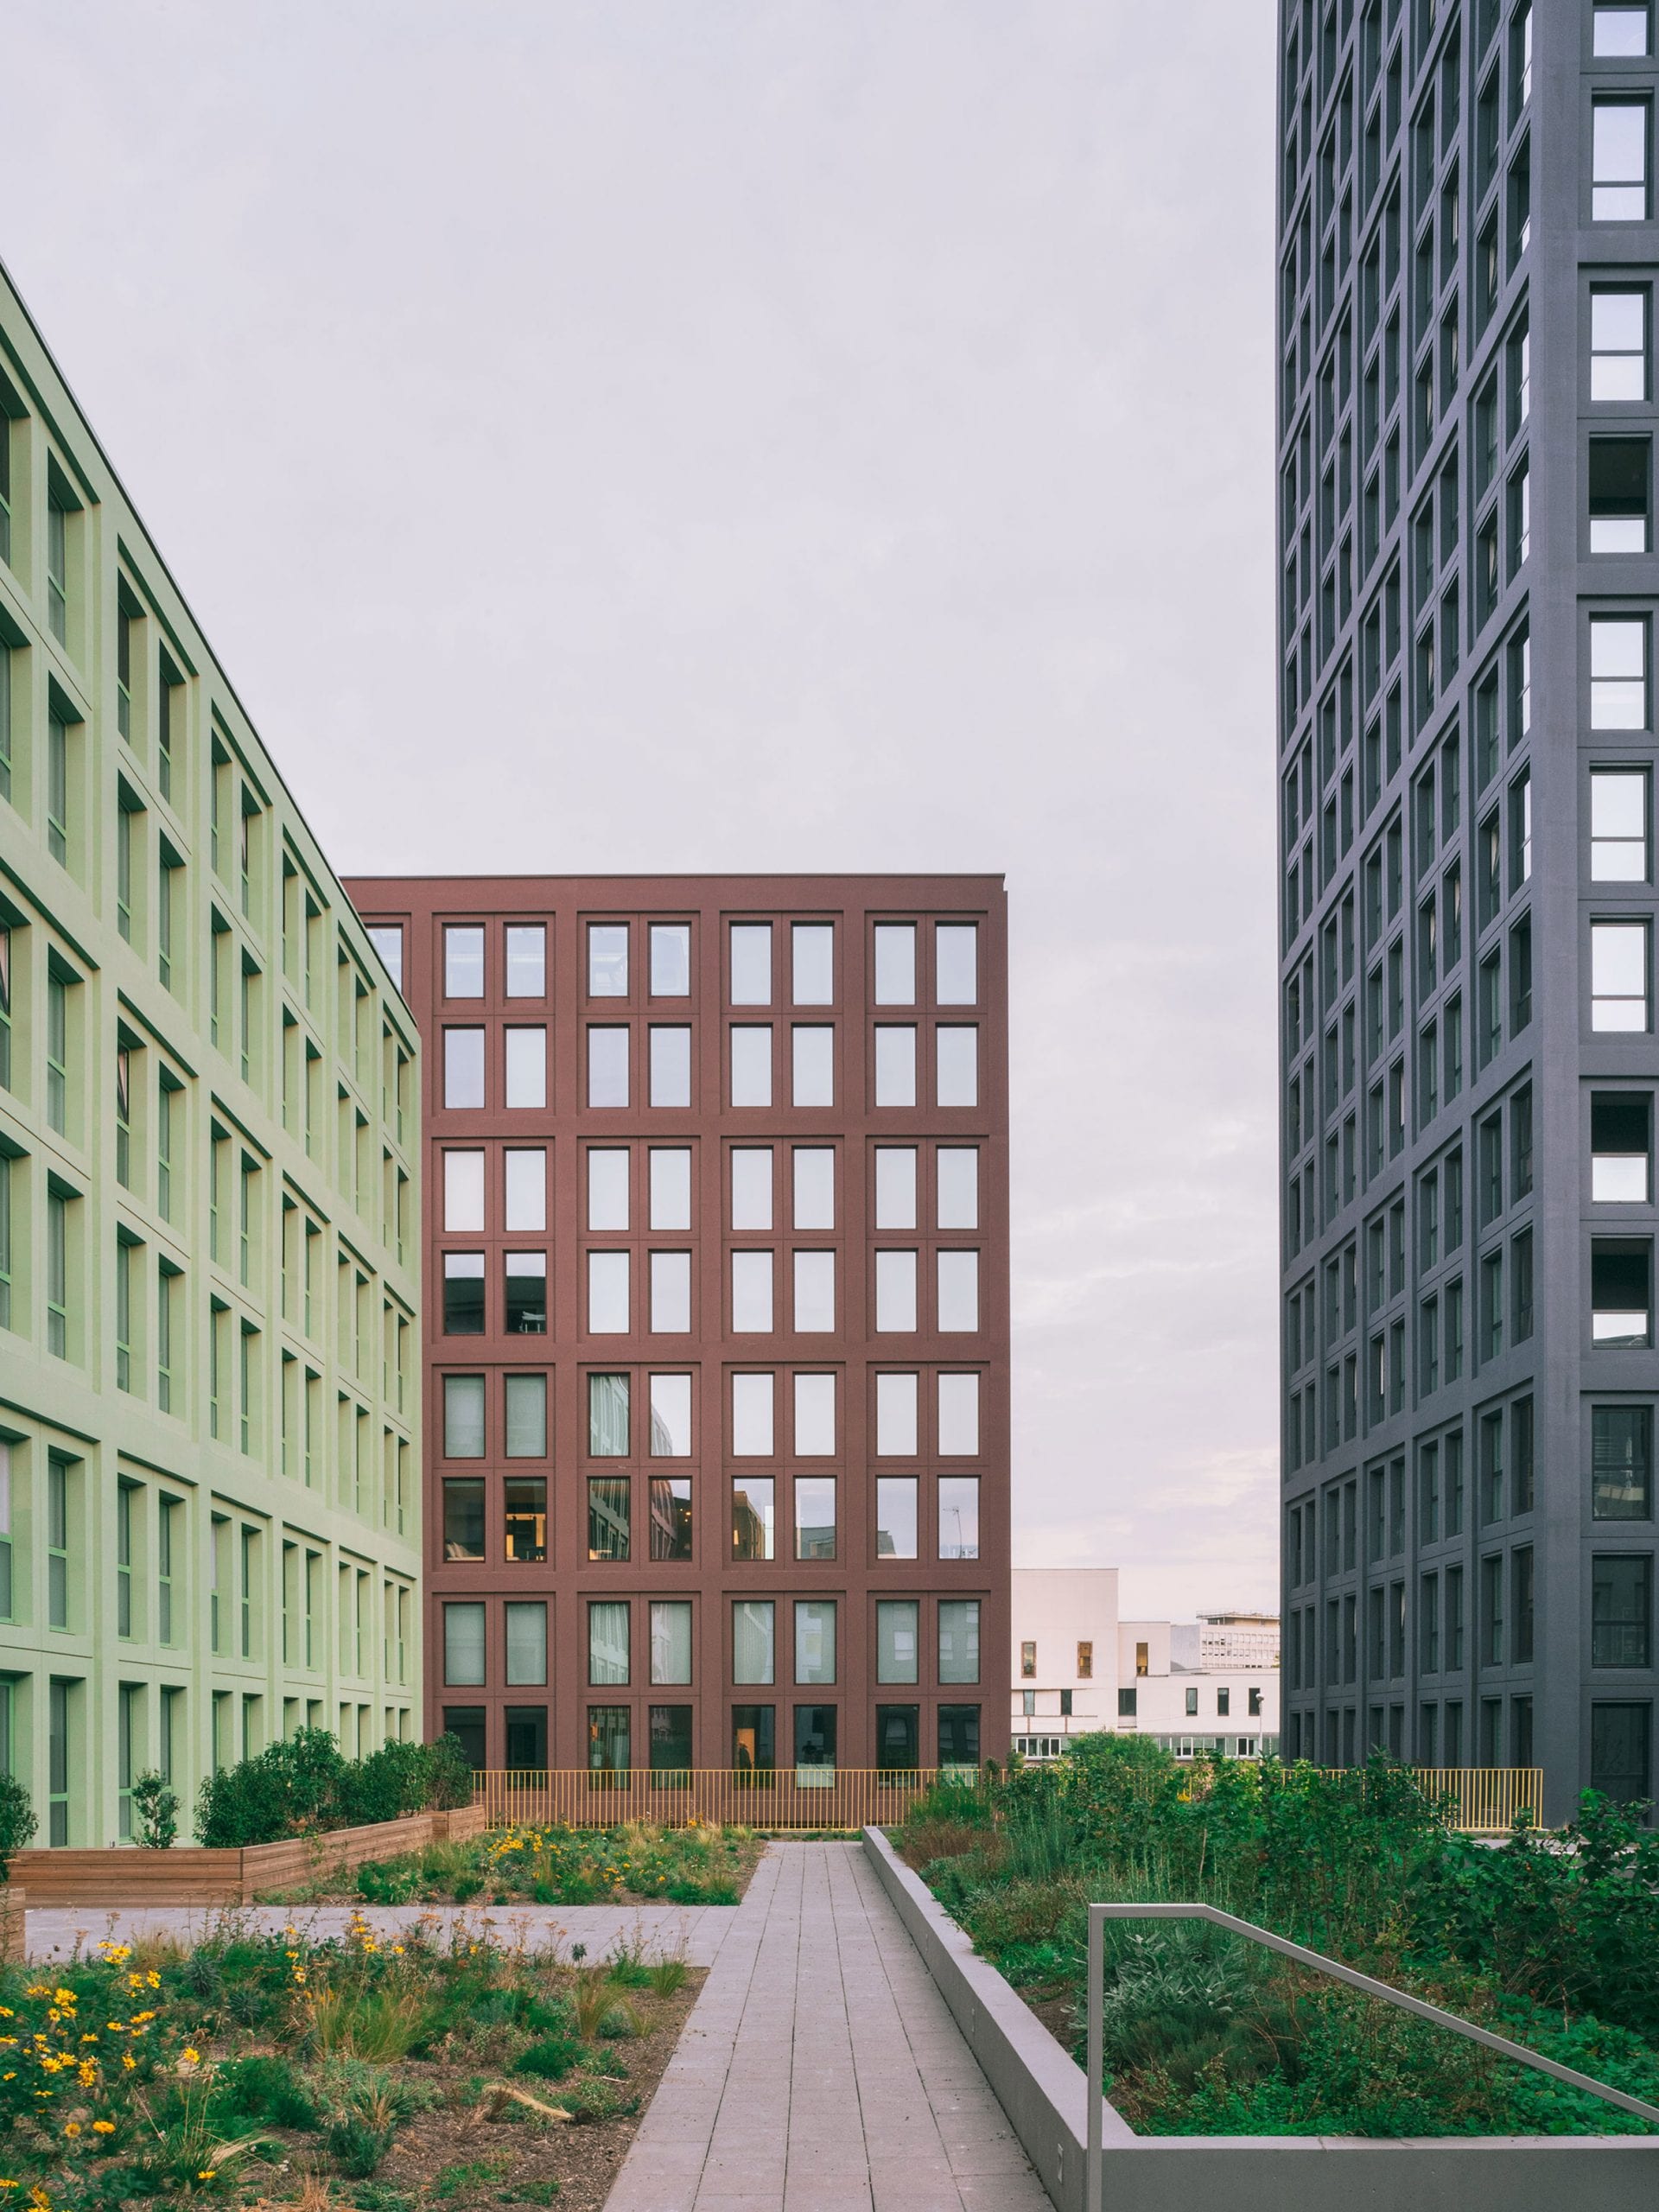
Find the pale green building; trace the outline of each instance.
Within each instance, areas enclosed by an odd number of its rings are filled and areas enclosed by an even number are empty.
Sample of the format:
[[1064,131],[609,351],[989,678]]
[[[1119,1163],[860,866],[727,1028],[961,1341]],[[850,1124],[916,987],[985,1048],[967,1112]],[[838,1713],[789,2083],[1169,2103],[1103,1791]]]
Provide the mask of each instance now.
[[305,1723],[330,1726],[353,1753],[420,1727],[418,1037],[399,996],[9,280],[0,274],[0,1761],[30,1786],[44,1842],[102,1845],[130,1833],[133,1776],[159,1767],[189,1808],[203,1773]]

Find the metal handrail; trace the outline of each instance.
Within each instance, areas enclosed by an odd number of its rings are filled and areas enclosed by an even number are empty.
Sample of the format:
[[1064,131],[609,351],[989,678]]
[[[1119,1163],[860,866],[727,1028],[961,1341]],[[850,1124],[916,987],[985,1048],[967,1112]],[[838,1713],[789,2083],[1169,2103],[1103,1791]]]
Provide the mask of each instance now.
[[1103,2199],[1103,1930],[1106,1919],[1202,1919],[1274,1951],[1307,1968],[1326,1975],[1659,2126],[1659,2108],[1276,1934],[1205,1903],[1090,1903],[1088,1908],[1087,2016],[1089,2088],[1084,2200],[1085,2212],[1101,2212]]

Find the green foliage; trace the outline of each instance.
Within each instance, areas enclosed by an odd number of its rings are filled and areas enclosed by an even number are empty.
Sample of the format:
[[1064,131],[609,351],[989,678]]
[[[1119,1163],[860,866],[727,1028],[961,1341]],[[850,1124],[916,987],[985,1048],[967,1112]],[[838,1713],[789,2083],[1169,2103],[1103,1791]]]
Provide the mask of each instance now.
[[[1460,1835],[1408,1772],[1379,1757],[1361,1772],[1202,1759],[1184,1767],[1145,1738],[1086,1736],[1062,1764],[1018,1770],[971,1794],[944,1788],[918,1799],[895,1840],[982,1949],[1019,1986],[1070,1999],[1079,2045],[1088,1900],[1206,1901],[1420,1994],[1650,2101],[1659,2094],[1659,1841],[1639,1817],[1587,1792],[1573,1826],[1547,1839],[1523,1823],[1498,1847]],[[1381,2135],[1640,2130],[1643,2123],[1380,2002],[1327,1983],[1204,1924],[1121,1923],[1107,1928],[1106,2058],[1109,2093],[1135,2125],[1162,2133],[1322,2133]]]
[[11,1855],[28,1846],[35,1833],[37,1824],[27,1788],[10,1774],[0,1773],[0,1883],[7,1879]]
[[520,2053],[515,2063],[516,2071],[549,2081],[561,2081],[586,2059],[588,2054],[582,2043],[576,2037],[564,2033],[554,2033],[543,2037]]
[[346,1761],[330,1731],[303,1728],[252,1758],[210,1775],[202,1783],[197,1801],[196,1833],[203,1845],[224,1847],[248,1846],[304,1834],[388,1821],[427,1809],[445,1809],[470,1801],[471,1775],[460,1746],[451,1736],[431,1745],[392,1740],[360,1761]]
[[133,1780],[130,1795],[137,1821],[136,1840],[142,1848],[168,1849],[177,1841],[179,1798],[157,1771],[143,1772]]
[[255,2054],[227,2062],[218,2069],[215,2078],[216,2116],[229,2128],[253,2125],[312,2132],[321,2125],[321,2113],[312,2091],[289,2060],[277,2055]]
[[435,2201],[444,2202],[485,2189],[505,2172],[510,2162],[505,2157],[499,2156],[482,2159],[455,2163],[441,2169],[431,2183],[431,2195]]

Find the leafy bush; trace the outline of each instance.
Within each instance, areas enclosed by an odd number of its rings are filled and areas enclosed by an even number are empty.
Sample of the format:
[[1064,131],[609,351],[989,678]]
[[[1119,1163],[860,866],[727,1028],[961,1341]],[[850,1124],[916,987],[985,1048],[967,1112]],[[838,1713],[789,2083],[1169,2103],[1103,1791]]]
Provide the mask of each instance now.
[[137,1826],[137,1841],[142,1848],[168,1849],[177,1841],[179,1798],[157,1771],[143,1772],[134,1779],[130,1794]]
[[35,1832],[37,1824],[27,1789],[10,1774],[0,1773],[0,1883],[8,1878],[10,1858],[16,1852],[27,1847]]
[[391,1740],[361,1761],[346,1761],[330,1731],[303,1728],[252,1758],[210,1775],[202,1783],[197,1801],[196,1833],[203,1845],[223,1847],[246,1847],[295,1835],[385,1821],[426,1809],[449,1809],[471,1801],[471,1772],[462,1749],[452,1736],[428,1745]]
[[515,2063],[517,2071],[550,2081],[561,2081],[588,2056],[582,2042],[572,2035],[556,2033],[543,2037],[521,2052]]

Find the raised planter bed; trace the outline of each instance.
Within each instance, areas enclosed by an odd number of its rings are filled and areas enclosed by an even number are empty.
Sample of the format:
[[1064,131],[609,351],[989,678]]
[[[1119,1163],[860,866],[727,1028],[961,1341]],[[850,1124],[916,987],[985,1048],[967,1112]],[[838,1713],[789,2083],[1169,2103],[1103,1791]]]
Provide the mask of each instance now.
[[24,1890],[16,1882],[0,1885],[0,1964],[23,1957],[26,1897]]
[[261,1891],[289,1888],[373,1860],[396,1857],[434,1843],[467,1840],[485,1831],[487,1815],[481,1805],[425,1813],[389,1821],[237,1848],[183,1847],[152,1851],[129,1846],[92,1849],[32,1849],[16,1853],[11,1860],[16,1883],[26,1886],[29,1906],[116,1907],[248,1904]]
[[[1556,2212],[1568,2202],[1599,2212],[1649,2212],[1659,2200],[1659,2135],[1369,2139],[1297,2137],[1141,2137],[1107,2103],[1104,2112],[1104,2199],[1112,2212],[1189,2212],[1195,2202],[1225,2200],[1230,2212],[1325,2212],[1338,2204],[1362,2212],[1409,2206],[1412,2212]],[[868,1858],[1059,2212],[1098,2212],[1084,2203],[1087,2077],[895,1853],[881,1831],[866,1827],[862,1841]]]

